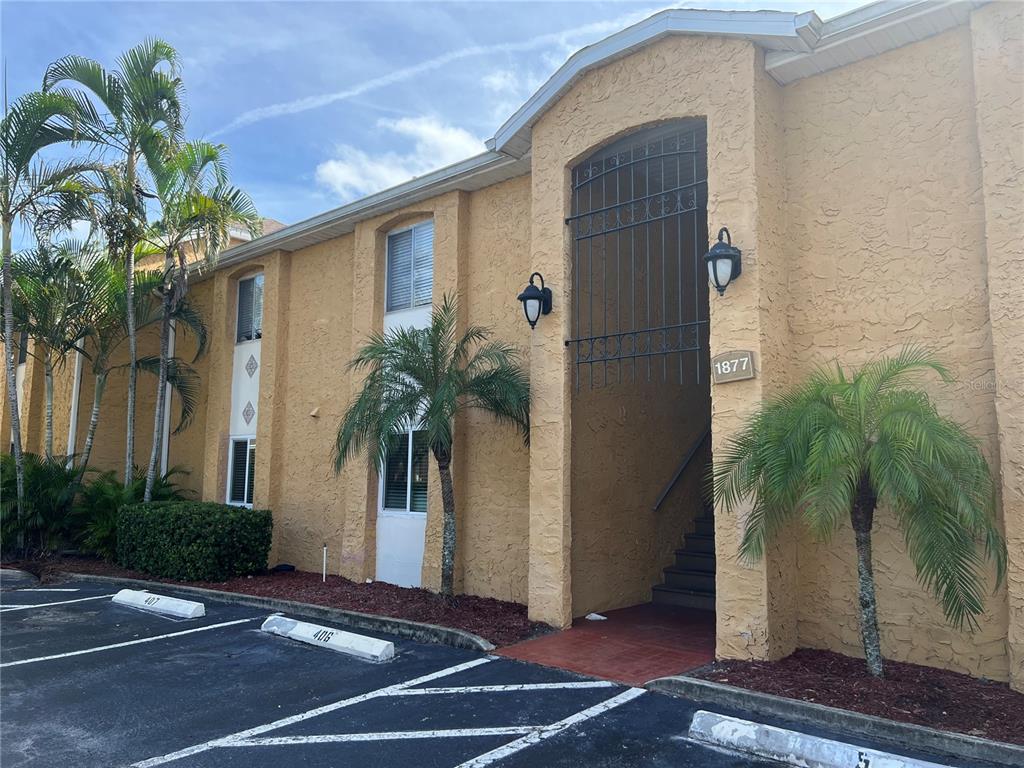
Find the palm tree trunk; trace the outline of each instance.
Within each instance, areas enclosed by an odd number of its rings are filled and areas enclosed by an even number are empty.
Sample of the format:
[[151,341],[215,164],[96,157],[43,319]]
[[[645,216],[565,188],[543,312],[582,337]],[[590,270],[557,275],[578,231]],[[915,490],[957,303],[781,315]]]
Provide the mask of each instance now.
[[154,428],[151,454],[147,471],[143,502],[151,502],[152,492],[156,478],[158,462],[162,447],[164,426],[169,354],[170,317],[172,310],[172,290],[169,284],[165,284],[165,289],[162,301],[162,316],[160,334],[160,342],[158,388],[154,418]]
[[94,396],[89,425],[81,458],[81,469],[83,477],[88,465],[98,424],[101,400],[105,386],[107,373],[95,375],[94,390]]
[[129,355],[127,405],[124,486],[129,488],[133,482],[134,460],[134,441],[137,374],[137,335],[134,298],[135,292],[135,276],[134,245],[128,248],[126,256],[126,317],[128,329]]
[[[4,355],[7,396],[12,431],[11,435],[12,451],[15,460],[18,513],[18,520],[22,518],[24,507],[24,463],[22,451],[20,418],[15,364],[14,327],[12,296],[11,260],[12,256],[11,228],[13,221],[5,218],[3,223],[2,258],[2,286],[4,337],[6,341]],[[1,441],[7,436],[0,436]]]
[[49,458],[53,456],[53,368],[51,354],[49,347],[45,347],[43,361],[44,369],[45,401],[45,455]]
[[860,626],[863,646],[869,671],[875,677],[883,677],[883,663],[878,626],[876,597],[872,563],[871,540],[871,532],[877,500],[867,477],[862,477],[858,489],[858,494],[851,512],[851,520],[854,531],[857,556],[858,578],[858,590],[860,613]]
[[456,534],[455,501],[452,478],[450,470],[450,455],[445,453],[434,452],[437,459],[441,485],[443,512],[442,547],[441,560],[441,594],[450,598],[454,592],[454,561],[456,546]]

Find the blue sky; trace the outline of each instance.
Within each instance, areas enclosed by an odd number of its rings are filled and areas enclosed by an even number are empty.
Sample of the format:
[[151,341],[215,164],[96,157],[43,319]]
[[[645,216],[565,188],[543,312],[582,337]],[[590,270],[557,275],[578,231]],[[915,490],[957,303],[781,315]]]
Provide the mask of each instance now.
[[16,2],[1,0],[0,35],[10,97],[38,88],[45,65],[68,52],[87,55],[112,68],[116,55],[147,36],[160,36],[175,46],[181,57],[189,110],[188,136],[218,140],[230,146],[232,179],[250,193],[262,214],[291,223],[484,150],[483,142],[573,52],[665,7],[812,10],[827,18],[862,4],[858,2],[796,2],[773,0],[660,4],[655,2],[459,3],[421,2]]

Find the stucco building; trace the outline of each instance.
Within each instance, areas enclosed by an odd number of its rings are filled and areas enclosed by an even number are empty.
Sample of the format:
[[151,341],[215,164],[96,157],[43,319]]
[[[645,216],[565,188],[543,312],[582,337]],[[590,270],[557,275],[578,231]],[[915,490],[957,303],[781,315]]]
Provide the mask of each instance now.
[[[980,438],[1000,489],[1000,518],[1009,547],[1009,576],[990,596],[977,633],[950,629],[936,603],[918,584],[890,510],[876,520],[875,552],[884,653],[891,658],[946,667],[1024,686],[1024,5],[1008,2],[879,2],[824,23],[814,13],[666,11],[578,52],[494,134],[486,153],[232,248],[191,289],[210,326],[210,350],[197,364],[204,381],[199,414],[190,428],[170,438],[165,465],[188,469],[184,483],[204,498],[269,507],[276,517],[272,559],[316,571],[326,542],[331,573],[438,587],[441,497],[423,445],[412,432],[382,478],[357,461],[336,478],[329,458],[339,420],[358,386],[345,365],[367,334],[399,324],[420,324],[443,293],[459,297],[461,324],[481,324],[523,349],[532,387],[531,444],[477,412],[459,417],[453,465],[459,513],[457,583],[461,591],[527,603],[532,617],[563,627],[575,616],[656,599],[716,608],[719,656],[774,659],[806,646],[859,654],[853,540],[848,528],[826,545],[795,528],[757,565],[736,558],[743,517],[708,512],[700,500],[700,479],[711,456],[761,401],[834,357],[851,366],[915,340],[930,345],[958,378],[954,387],[934,389],[941,407]],[[58,430],[80,448],[92,395],[90,376],[57,382]],[[709,288],[702,257],[722,226],[742,252],[742,272],[721,296]],[[123,399],[110,382],[93,465],[118,469],[123,459]],[[30,363],[23,372],[26,449],[42,450],[42,375]],[[553,289],[553,309],[531,331],[515,298],[534,271]],[[754,378],[711,384],[711,359],[740,349],[753,352]],[[148,456],[155,391],[142,379],[136,443],[140,461]]]

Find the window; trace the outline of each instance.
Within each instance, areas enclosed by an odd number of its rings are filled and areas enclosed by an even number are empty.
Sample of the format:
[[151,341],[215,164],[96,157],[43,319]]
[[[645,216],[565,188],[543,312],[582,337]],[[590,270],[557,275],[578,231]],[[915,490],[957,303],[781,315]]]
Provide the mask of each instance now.
[[434,226],[431,220],[388,235],[387,242],[387,267],[386,312],[394,312],[431,304],[433,284],[433,252]]
[[427,436],[425,431],[410,431],[400,435],[396,445],[389,455],[386,465],[383,481],[383,508],[388,510],[427,513],[427,479],[429,466]]
[[230,440],[230,456],[229,479],[227,498],[227,503],[237,505],[252,506],[255,460],[255,438],[244,438]]
[[263,294],[264,276],[260,274],[253,277],[238,281],[237,328],[236,343],[240,343],[260,339],[262,335],[263,303]]

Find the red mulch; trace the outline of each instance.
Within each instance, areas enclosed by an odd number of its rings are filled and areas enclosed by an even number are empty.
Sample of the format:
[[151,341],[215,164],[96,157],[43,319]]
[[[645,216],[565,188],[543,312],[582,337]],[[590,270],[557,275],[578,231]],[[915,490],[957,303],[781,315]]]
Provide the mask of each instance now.
[[774,662],[719,661],[688,674],[705,679],[775,695],[807,701],[899,721],[1006,742],[1024,744],[1024,694],[1012,691],[1007,684],[978,679],[959,673],[914,664],[886,661],[884,679],[873,678],[868,672],[864,661],[828,651],[801,649],[784,659]]
[[74,557],[65,557],[58,560],[8,564],[34,573],[45,582],[59,580],[63,571],[156,581],[314,604],[462,629],[486,638],[497,646],[509,645],[545,632],[550,629],[547,625],[528,620],[526,605],[470,595],[459,595],[449,600],[427,590],[400,587],[383,582],[359,583],[331,574],[324,584],[321,574],[298,571],[268,573],[263,575],[233,578],[225,582],[179,582],[151,577],[143,573],[124,569],[97,559]]

